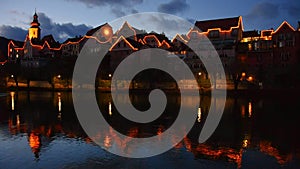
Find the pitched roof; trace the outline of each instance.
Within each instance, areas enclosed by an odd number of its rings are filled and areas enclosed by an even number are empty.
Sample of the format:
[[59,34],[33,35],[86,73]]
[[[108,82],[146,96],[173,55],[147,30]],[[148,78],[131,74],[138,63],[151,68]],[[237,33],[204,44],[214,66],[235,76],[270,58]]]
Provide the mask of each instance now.
[[99,30],[102,29],[100,28],[107,24],[109,23],[105,23],[95,28],[91,29],[88,31],[87,31],[86,35],[89,36],[91,36]]
[[208,31],[208,29],[216,28],[220,28],[222,30],[229,30],[233,27],[237,27],[239,25],[239,21],[240,17],[234,17],[232,18],[217,19],[213,20],[197,21],[196,20],[195,26],[197,26],[201,31],[206,32]]
[[296,30],[286,21],[284,21],[277,29],[274,33],[274,34],[278,33],[287,32],[293,32]]

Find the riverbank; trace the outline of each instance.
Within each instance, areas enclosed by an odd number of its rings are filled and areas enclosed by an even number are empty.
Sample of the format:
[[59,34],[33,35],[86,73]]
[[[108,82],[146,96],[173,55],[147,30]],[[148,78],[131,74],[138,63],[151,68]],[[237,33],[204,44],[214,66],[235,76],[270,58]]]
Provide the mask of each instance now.
[[[294,97],[298,97],[299,94],[300,96],[300,89],[298,88],[276,88],[272,89],[240,89],[236,90],[232,89],[227,89],[226,91],[226,95],[228,96],[239,97],[245,97],[249,96],[254,97],[281,97],[285,96]],[[3,93],[13,91],[25,91],[56,92],[72,92],[72,88],[52,88],[30,87],[32,88],[22,87],[17,88],[13,87],[8,87],[10,88],[0,88],[0,92]],[[223,94],[224,90],[225,89],[216,89],[207,88],[203,89],[200,89],[199,92],[200,95],[211,95],[211,93],[214,89],[216,95]],[[148,89],[130,89],[130,92],[140,94],[148,93],[152,90]],[[96,90],[96,92],[105,93],[110,93],[112,89],[108,88],[100,88]],[[179,90],[177,89],[163,89],[165,93],[170,93],[179,94]],[[182,90],[181,94],[193,94],[194,90],[189,89],[186,89]],[[124,93],[127,91],[124,89],[118,89],[117,92],[120,93]]]

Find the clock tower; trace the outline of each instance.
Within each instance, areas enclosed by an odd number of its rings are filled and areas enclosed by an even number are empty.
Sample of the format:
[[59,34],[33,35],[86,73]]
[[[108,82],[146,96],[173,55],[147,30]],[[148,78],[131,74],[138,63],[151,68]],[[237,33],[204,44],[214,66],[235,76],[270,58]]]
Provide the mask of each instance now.
[[38,16],[35,11],[35,14],[33,16],[33,21],[31,23],[31,27],[29,28],[29,32],[28,36],[29,34],[29,38],[30,40],[33,39],[40,39],[40,32],[41,30],[39,26],[40,26],[40,23],[38,21]]

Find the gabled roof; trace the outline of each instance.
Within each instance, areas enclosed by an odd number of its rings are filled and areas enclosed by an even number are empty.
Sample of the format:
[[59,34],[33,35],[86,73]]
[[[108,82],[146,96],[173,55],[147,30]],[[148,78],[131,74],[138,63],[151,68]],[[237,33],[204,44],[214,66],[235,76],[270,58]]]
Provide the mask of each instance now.
[[287,32],[293,32],[296,30],[286,21],[284,21],[277,29],[274,33],[274,34],[278,33]]
[[234,27],[238,27],[239,26],[239,22],[241,18],[241,16],[237,17],[229,18],[220,19],[210,20],[200,21],[196,21],[195,26],[197,26],[201,31],[206,32],[210,29],[219,28],[222,30],[229,30]]
[[138,50],[142,44],[140,42],[133,40],[129,38],[125,38],[124,36],[120,36],[114,43],[109,50],[110,51],[119,43],[122,41],[123,41],[133,50]]
[[96,32],[102,28],[100,27],[102,27],[107,24],[109,23],[105,23],[101,25],[88,31],[87,31],[86,35],[89,36],[91,36]]
[[47,35],[42,38],[42,43],[43,45],[46,41],[48,43],[50,48],[59,48],[60,47],[60,43],[56,42],[53,37],[52,35]]

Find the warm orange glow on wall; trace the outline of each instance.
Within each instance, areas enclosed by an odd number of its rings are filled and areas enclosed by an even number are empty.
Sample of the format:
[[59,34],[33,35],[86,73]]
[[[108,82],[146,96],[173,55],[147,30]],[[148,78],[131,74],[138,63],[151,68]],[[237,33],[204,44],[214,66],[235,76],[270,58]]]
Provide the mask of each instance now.
[[30,39],[35,38],[39,38],[39,28],[29,28],[29,37]]

